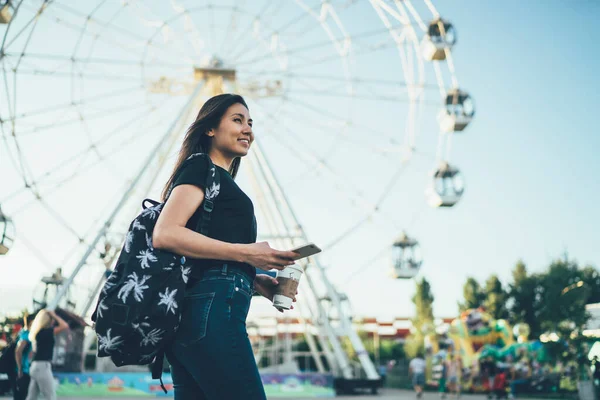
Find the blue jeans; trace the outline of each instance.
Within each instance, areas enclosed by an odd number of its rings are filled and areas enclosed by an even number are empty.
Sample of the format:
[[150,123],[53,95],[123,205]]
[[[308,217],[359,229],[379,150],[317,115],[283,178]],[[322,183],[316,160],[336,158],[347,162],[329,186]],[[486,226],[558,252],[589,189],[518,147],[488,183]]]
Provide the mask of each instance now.
[[251,301],[254,276],[237,269],[231,269],[225,263],[221,269],[211,269],[204,271],[202,278],[187,289],[183,306],[181,323],[174,342],[165,353],[171,366],[175,400],[203,399],[210,400],[243,399],[252,400],[267,400],[248,336],[245,322]]

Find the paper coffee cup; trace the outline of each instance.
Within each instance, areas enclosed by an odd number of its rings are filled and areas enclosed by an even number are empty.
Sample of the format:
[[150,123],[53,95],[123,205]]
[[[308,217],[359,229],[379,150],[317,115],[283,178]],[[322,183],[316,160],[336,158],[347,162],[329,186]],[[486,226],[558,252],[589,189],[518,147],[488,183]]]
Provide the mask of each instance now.
[[291,265],[282,270],[278,271],[276,279],[279,283],[276,287],[273,299],[273,306],[279,309],[289,310],[291,308],[303,271],[301,267],[295,265]]

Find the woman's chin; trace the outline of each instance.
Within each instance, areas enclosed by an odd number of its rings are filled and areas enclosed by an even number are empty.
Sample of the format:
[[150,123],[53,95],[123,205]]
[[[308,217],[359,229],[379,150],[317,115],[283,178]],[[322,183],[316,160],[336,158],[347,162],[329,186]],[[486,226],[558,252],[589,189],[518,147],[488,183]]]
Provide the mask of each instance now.
[[249,152],[250,148],[249,146],[247,147],[242,147],[242,149],[236,151],[236,157],[243,157],[247,155]]

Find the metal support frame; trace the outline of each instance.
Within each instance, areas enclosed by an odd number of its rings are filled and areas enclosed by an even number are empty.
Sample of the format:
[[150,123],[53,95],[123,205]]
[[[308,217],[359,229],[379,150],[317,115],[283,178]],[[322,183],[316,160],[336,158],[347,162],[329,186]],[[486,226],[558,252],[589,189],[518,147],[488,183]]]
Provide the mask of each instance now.
[[54,298],[48,305],[48,309],[55,309],[66,294],[69,288],[73,283],[75,278],[86,263],[95,248],[108,231],[115,218],[119,215],[130,196],[143,177],[148,171],[151,164],[158,156],[161,150],[175,142],[178,138],[180,134],[179,126],[185,121],[187,115],[196,103],[204,85],[201,82],[195,89],[187,102],[165,133],[160,139],[140,169],[140,170],[113,210],[108,218],[104,223],[69,277],[60,288],[57,294]]
[[[323,267],[319,262],[318,257],[312,257],[312,264],[304,263],[305,271],[305,277],[313,302],[319,311],[311,313],[318,329],[322,331],[332,346],[336,364],[343,377],[347,379],[357,378],[353,373],[350,361],[342,347],[338,335],[348,337],[355,352],[368,379],[376,380],[380,378],[361,340],[351,323],[351,318],[345,313],[338,293],[329,280]],[[264,183],[262,191],[259,196],[264,202],[267,198],[274,207],[265,207],[262,209],[271,215],[266,218],[278,222],[283,231],[273,232],[278,236],[284,237],[288,235],[289,239],[280,239],[276,242],[284,248],[289,248],[309,242],[308,238],[295,214],[257,140],[254,141],[252,153],[247,157],[252,161],[252,174],[260,174],[256,181]],[[322,302],[323,297],[330,299],[340,318],[340,325],[336,332],[332,326]],[[321,294],[315,284],[315,280],[321,282],[325,285],[325,292]]]

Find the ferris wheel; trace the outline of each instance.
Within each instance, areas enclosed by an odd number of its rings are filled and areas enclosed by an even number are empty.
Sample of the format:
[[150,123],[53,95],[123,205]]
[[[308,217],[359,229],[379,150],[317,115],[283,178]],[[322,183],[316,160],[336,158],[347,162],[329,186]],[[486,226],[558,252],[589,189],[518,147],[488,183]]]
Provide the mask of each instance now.
[[[242,165],[239,182],[255,201],[260,237],[284,248],[308,240],[323,244],[330,263],[351,264],[357,260],[349,250],[367,242],[365,260],[381,251],[375,243],[386,243],[388,253],[394,251],[393,277],[412,278],[422,266],[417,239],[400,233],[411,228],[422,204],[438,208],[454,207],[465,192],[461,173],[451,158],[451,143],[455,133],[461,135],[475,114],[471,95],[458,84],[452,53],[457,37],[453,24],[442,18],[430,0],[317,1],[313,0],[184,1],[88,0],[75,3],[62,0],[5,0],[0,4],[1,68],[0,114],[2,190],[0,196],[0,261],[31,270],[32,280],[48,274],[43,294],[49,301],[74,298],[73,307],[85,315],[120,249],[123,235],[145,196],[157,196],[172,166],[180,138],[204,100],[223,91],[243,94],[255,122],[256,146]],[[320,315],[327,311],[319,302],[324,298],[342,315],[346,297],[330,284],[322,266],[305,265],[319,272],[310,287],[314,302],[305,306],[305,315]],[[341,374],[351,375],[335,343],[329,347]],[[332,340],[341,328],[323,327],[321,340]],[[394,204],[403,201],[402,213]]]

